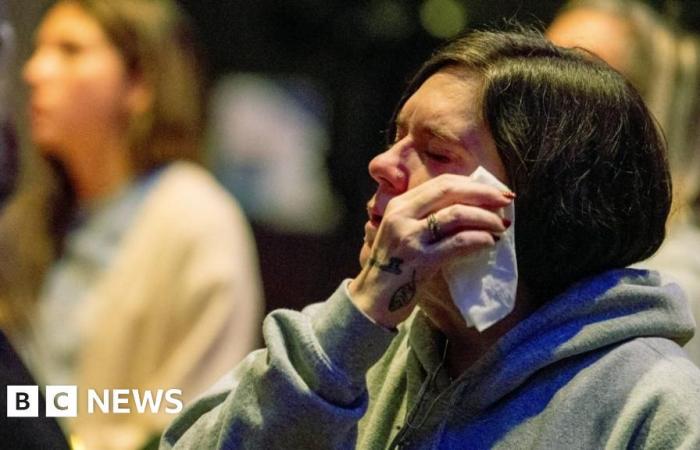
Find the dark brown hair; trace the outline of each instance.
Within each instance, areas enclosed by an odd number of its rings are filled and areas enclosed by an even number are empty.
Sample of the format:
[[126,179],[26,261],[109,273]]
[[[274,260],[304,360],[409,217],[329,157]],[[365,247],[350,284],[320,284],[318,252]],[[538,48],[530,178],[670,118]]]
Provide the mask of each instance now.
[[669,163],[674,183],[674,209],[681,213],[678,218],[690,213],[696,224],[700,224],[700,131],[700,41],[697,35],[686,32],[671,16],[659,13],[646,2],[639,0],[568,0],[556,17],[575,11],[588,11],[616,18],[626,29],[625,49],[627,54],[627,63],[620,67],[621,71],[638,89],[661,128],[667,141]]
[[536,302],[544,302],[578,280],[609,269],[623,267],[647,258],[657,250],[663,240],[672,196],[664,142],[641,97],[632,85],[605,64],[579,52],[556,47],[535,31],[521,30],[512,32],[475,32],[450,42],[426,62],[411,82],[398,105],[397,111],[428,77],[446,66],[464,67],[483,81],[482,114],[505,166],[513,189],[517,193],[515,240],[520,281]]

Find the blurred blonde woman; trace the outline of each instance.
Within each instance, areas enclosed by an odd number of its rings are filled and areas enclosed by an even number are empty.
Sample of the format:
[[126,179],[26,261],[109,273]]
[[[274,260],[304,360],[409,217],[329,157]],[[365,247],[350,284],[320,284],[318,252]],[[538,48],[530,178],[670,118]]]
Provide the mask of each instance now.
[[[669,222],[668,237],[657,254],[640,265],[644,267],[656,269],[674,278],[685,290],[696,320],[700,322],[700,45],[696,36],[683,32],[671,20],[660,15],[643,2],[631,0],[572,0],[565,5],[548,29],[547,36],[558,45],[582,47],[596,54],[628,78],[639,90],[663,131],[669,148],[669,162],[674,182],[674,206]],[[700,336],[694,337],[685,347],[694,362],[700,366]]]
[[[21,217],[40,223],[34,243],[7,253],[18,260],[15,282],[7,291],[26,300],[20,308],[27,312],[31,288],[16,285],[40,275],[36,305],[24,316],[8,307],[5,316],[17,318],[16,336],[41,381],[47,384],[77,384],[82,399],[86,389],[181,389],[185,404],[256,346],[260,319],[263,310],[256,255],[249,228],[237,205],[197,164],[203,117],[202,86],[190,28],[173,2],[152,0],[61,0],[48,9],[36,32],[34,53],[24,66],[23,77],[29,89],[28,109],[32,141],[43,158],[51,162],[59,180],[43,200],[15,207],[6,222],[13,224]],[[78,417],[65,424],[72,439],[88,448],[138,449],[158,435],[171,418],[162,405],[158,414],[88,414],[80,404]]]

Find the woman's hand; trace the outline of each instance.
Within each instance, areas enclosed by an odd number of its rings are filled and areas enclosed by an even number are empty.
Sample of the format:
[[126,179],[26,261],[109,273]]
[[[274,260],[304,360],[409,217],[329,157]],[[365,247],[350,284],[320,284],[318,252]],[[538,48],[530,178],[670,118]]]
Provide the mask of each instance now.
[[450,259],[472,253],[495,244],[509,225],[495,212],[511,203],[515,195],[510,192],[503,192],[494,187],[472,181],[466,176],[443,174],[393,198],[388,203],[370,250],[370,255],[363,263],[362,272],[350,283],[349,292],[352,300],[359,309],[381,325],[392,328],[407,318],[415,305],[416,293],[424,282],[432,277]]

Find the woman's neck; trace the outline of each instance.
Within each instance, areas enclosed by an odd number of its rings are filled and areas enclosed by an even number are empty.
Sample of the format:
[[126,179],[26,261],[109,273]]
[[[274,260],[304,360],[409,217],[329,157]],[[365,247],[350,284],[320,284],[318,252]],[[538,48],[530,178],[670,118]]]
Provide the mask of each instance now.
[[118,191],[130,182],[134,176],[127,148],[122,145],[111,145],[107,144],[99,148],[79,153],[71,153],[72,157],[65,158],[66,169],[79,203],[83,204],[90,203],[109,196]]
[[445,366],[451,378],[456,379],[486,353],[504,335],[524,319],[535,309],[519,286],[514,310],[498,323],[481,332],[472,327],[468,327],[452,300],[446,284],[441,280],[430,287],[423,297],[430,297],[419,303],[435,328],[441,331],[449,341],[446,358]]

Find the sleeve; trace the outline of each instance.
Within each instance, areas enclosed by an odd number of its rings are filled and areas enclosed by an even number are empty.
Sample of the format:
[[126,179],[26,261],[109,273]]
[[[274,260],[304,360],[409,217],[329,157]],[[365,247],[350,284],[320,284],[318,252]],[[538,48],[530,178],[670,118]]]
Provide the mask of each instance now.
[[379,360],[395,336],[393,332],[373,323],[353,306],[342,285],[326,302],[308,307],[301,313],[287,310],[275,311],[266,318],[263,328],[267,348],[251,354],[207,394],[189,407],[166,430],[161,441],[161,450],[193,448],[204,449],[253,449],[268,448],[343,449],[354,448],[357,432],[357,423],[366,411],[368,400],[365,378],[366,371]]
[[634,390],[630,393],[613,432],[608,447],[641,450],[694,450],[700,448],[700,371],[686,358],[673,358],[658,361],[651,370],[639,379]]
[[631,443],[628,448],[643,450],[695,450],[700,448],[700,396],[697,391],[684,398],[673,398],[673,396],[660,396],[653,399],[655,405],[647,411],[636,429]]

